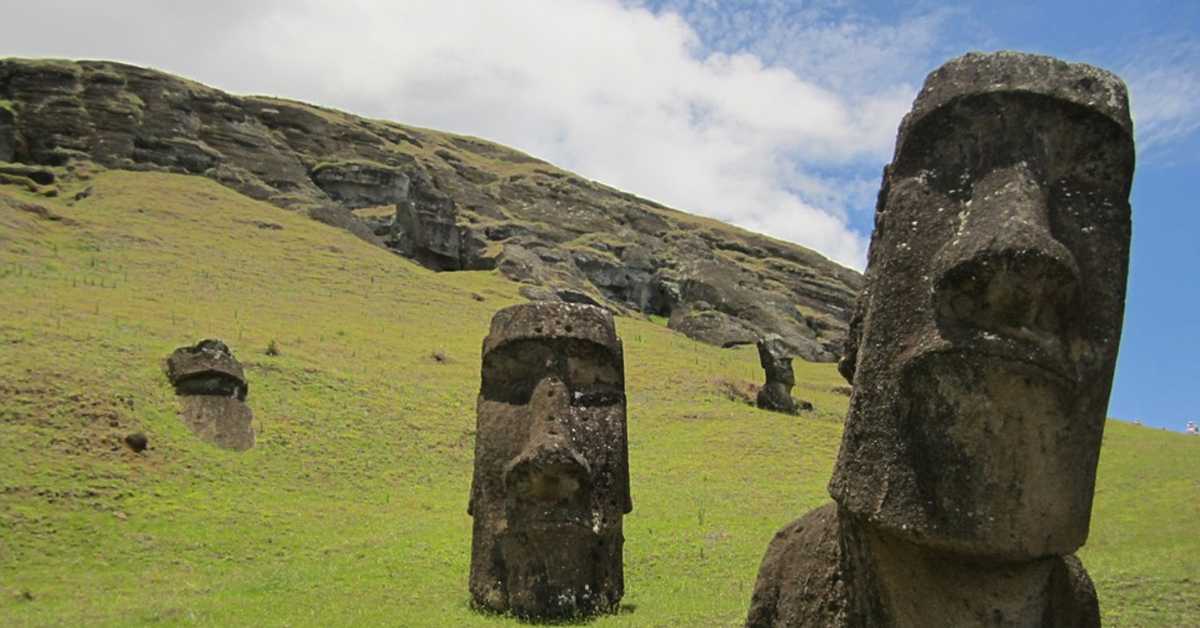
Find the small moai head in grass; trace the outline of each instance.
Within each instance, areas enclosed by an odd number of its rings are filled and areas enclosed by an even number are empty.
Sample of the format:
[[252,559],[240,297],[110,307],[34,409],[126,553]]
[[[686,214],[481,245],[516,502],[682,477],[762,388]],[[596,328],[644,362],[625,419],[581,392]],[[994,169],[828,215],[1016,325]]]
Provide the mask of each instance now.
[[474,474],[468,511],[474,518],[470,583],[473,602],[479,608],[536,619],[570,618],[615,611],[623,594],[622,517],[632,509],[629,484],[623,354],[610,312],[596,306],[556,302],[540,302],[513,306],[497,311],[483,344],[481,388],[478,400]]
[[770,334],[756,341],[761,365],[765,372],[765,383],[756,396],[756,406],[763,409],[793,414],[797,413],[798,407],[791,394],[795,381],[790,350],[778,334]]
[[167,375],[179,395],[208,395],[234,397],[244,402],[248,391],[243,368],[233,355],[228,346],[218,339],[205,339],[192,346],[180,347],[172,353],[167,362]]
[[894,158],[884,172],[863,290],[842,369],[855,389],[830,492],[843,508],[875,526],[907,540],[960,555],[1017,561],[1074,551],[1086,541],[1100,444],[1121,330],[1130,238],[1129,196],[1134,164],[1134,144],[1125,85],[1109,71],[1032,54],[965,54],[931,74],[900,128]]
[[195,434],[205,440],[226,449],[245,450],[254,446],[256,436],[252,426],[253,414],[245,402],[248,386],[243,369],[228,347],[221,340],[207,339],[191,346],[177,348],[168,358],[166,368],[167,376],[183,403],[182,419]]

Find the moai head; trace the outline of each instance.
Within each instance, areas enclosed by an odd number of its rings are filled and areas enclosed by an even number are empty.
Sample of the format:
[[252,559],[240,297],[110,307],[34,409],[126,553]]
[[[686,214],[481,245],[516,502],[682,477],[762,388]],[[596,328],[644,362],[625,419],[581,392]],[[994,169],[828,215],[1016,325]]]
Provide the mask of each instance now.
[[1048,57],[1003,52],[965,55],[932,72],[900,128],[894,158],[884,173],[869,256],[866,287],[852,326],[849,356],[842,365],[855,390],[830,491],[843,508],[882,530],[920,544],[965,555],[1016,560],[1072,552],[1086,541],[1101,437],[1121,330],[1130,234],[1130,192],[1135,154],[1126,91],[1118,77],[1091,66],[1065,63]]
[[205,339],[195,345],[177,348],[167,359],[167,375],[183,405],[181,417],[186,425],[199,437],[220,447],[241,451],[254,447],[255,433],[252,426],[253,413],[245,403],[248,387],[242,367],[225,344],[219,340]]
[[179,395],[209,395],[235,397],[244,402],[248,389],[243,369],[230,350],[222,341],[215,339],[205,339],[193,346],[181,347],[175,350],[167,360],[167,375]]
[[483,344],[481,389],[478,401],[474,476],[468,512],[474,517],[470,587],[476,606],[533,618],[573,617],[615,610],[623,593],[622,516],[631,511],[628,465],[622,347],[610,313],[596,306],[553,302],[514,305],[496,312]]

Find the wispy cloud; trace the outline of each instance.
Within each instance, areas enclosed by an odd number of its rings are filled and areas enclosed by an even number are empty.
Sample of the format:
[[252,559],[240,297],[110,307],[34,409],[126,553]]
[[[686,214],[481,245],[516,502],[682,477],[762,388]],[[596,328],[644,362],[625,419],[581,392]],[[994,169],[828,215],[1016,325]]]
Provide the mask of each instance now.
[[9,53],[119,58],[164,68],[236,91],[265,92],[317,102],[377,117],[477,135],[512,145],[604,182],[690,211],[713,216],[814,248],[845,264],[862,266],[867,235],[850,227],[849,212],[863,200],[863,181],[874,179],[892,144],[897,122],[912,100],[914,58],[936,41],[937,16],[925,15],[885,26],[869,20],[822,22],[815,13],[804,21],[772,20],[769,12],[728,12],[720,5],[680,7],[583,0],[459,3],[350,0],[346,2],[228,3],[213,15],[164,11],[151,2],[110,2],[93,9],[63,2],[43,2],[32,21],[0,26],[0,44]]
[[1142,43],[1120,70],[1130,89],[1131,101],[1139,150],[1160,150],[1191,136],[1200,129],[1200,37],[1178,35],[1156,38]]

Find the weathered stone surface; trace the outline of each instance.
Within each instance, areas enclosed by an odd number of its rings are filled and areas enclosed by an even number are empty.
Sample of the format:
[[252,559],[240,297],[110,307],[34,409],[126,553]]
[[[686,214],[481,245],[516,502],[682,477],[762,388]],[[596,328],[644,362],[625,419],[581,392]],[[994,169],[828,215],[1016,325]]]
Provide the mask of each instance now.
[[[838,503],[787,528],[770,547],[752,601],[750,625],[799,625],[832,609],[850,609],[819,623],[833,626],[878,625],[1098,626],[1098,605],[1089,579],[1072,554],[1087,538],[1098,453],[1121,329],[1130,235],[1129,194],[1135,155],[1125,89],[1118,78],[1098,68],[1019,53],[967,54],[933,72],[901,126],[893,161],[885,171],[864,287],[840,368],[854,388],[830,493]],[[813,585],[795,569],[826,573],[836,553],[836,586]]]
[[7,107],[0,103],[0,162],[10,162],[14,160],[16,147],[15,124],[15,111]]
[[254,447],[255,435],[252,425],[253,414],[245,402],[248,388],[243,369],[227,346],[219,340],[205,339],[193,346],[179,348],[167,359],[167,375],[184,405],[180,417],[192,431],[203,440],[224,448],[241,451]]
[[[747,338],[777,332],[803,359],[832,361],[840,351],[860,276],[806,249],[680,212],[571,174],[522,153],[480,140],[361,118],[331,110],[273,98],[235,96],[151,70],[114,63],[0,59],[0,98],[20,113],[9,121],[7,105],[0,105],[0,159],[42,166],[87,159],[105,167],[163,171],[206,176],[252,197],[302,211],[387,246],[435,270],[497,269],[514,280],[590,296],[612,309],[668,316],[702,299],[752,333]],[[396,204],[395,216],[358,221],[333,211]],[[707,343],[724,337],[703,332],[705,326],[684,326],[679,330]]]
[[127,447],[136,453],[140,453],[148,447],[148,439],[144,433],[139,432],[126,435],[123,440]]
[[324,224],[346,230],[364,241],[374,244],[381,244],[382,240],[374,231],[368,223],[349,211],[340,207],[327,207],[312,208],[308,213],[310,217]]
[[252,425],[253,413],[247,404],[235,398],[209,395],[186,395],[181,397],[183,408],[181,417],[190,430],[203,440],[222,448],[237,451],[244,451],[254,447],[256,436]]
[[629,485],[622,345],[616,335],[611,314],[595,306],[558,302],[517,305],[497,311],[483,345],[482,380],[477,412],[475,466],[468,511],[473,518],[470,589],[475,606],[535,619],[568,618],[615,611],[623,594],[622,517],[632,509]]
[[369,163],[349,161],[350,162],[329,162],[320,164],[313,169],[310,177],[319,188],[342,206],[349,209],[383,205],[392,205],[409,199],[409,178],[397,168]]
[[795,382],[792,360],[787,347],[779,336],[772,334],[758,340],[757,347],[761,365],[765,372],[765,382],[756,397],[756,404],[759,408],[791,414],[796,414],[800,408],[790,394]]
[[759,571],[746,624],[749,628],[840,626],[862,628],[948,626],[1041,626],[1047,628],[1092,628],[1100,626],[1099,610],[1093,584],[1075,556],[1053,556],[1015,563],[970,561],[885,535],[832,503],[814,510],[780,530],[769,545]]
[[710,304],[702,301],[674,310],[668,322],[669,327],[686,335],[691,338],[722,347],[730,347],[755,343],[759,333],[758,329],[751,326],[743,320],[712,308]]
[[167,360],[167,376],[179,395],[215,395],[236,397],[240,400],[244,400],[248,391],[243,369],[230,350],[222,341],[214,339],[204,339],[195,345],[176,349]]

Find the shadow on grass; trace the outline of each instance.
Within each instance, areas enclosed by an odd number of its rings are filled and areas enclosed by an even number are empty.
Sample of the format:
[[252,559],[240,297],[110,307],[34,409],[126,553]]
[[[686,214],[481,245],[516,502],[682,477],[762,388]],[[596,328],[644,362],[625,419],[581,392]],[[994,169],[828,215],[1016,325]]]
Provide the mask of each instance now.
[[518,616],[510,612],[502,613],[476,606],[473,601],[467,600],[467,607],[476,614],[486,617],[500,619],[510,619],[525,625],[548,626],[582,626],[587,625],[600,618],[609,615],[628,615],[634,613],[637,609],[637,604],[620,604],[614,613],[599,613],[590,615],[562,618],[556,618],[540,619]]

